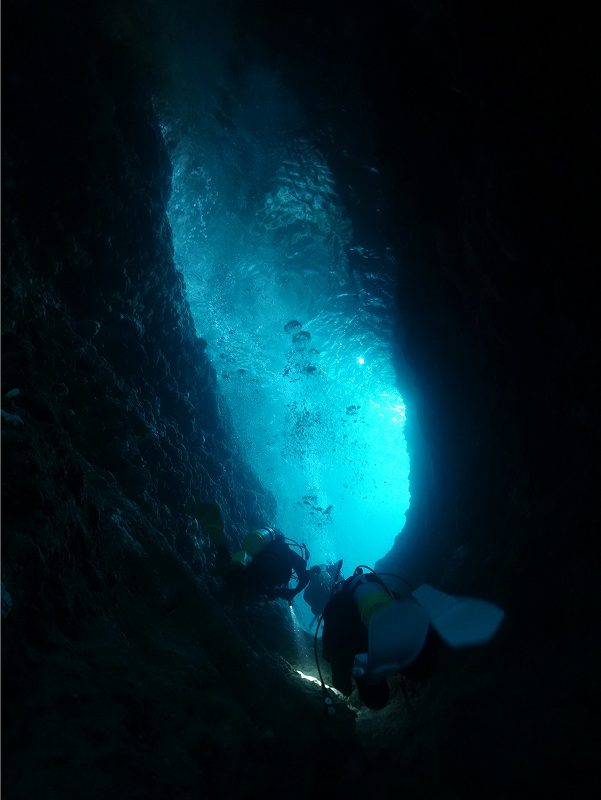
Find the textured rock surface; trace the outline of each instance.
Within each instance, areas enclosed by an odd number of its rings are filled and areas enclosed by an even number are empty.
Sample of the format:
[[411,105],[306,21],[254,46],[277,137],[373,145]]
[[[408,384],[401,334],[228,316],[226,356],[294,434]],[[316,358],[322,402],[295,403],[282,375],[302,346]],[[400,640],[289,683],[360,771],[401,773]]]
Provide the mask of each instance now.
[[2,576],[13,606],[3,622],[3,789],[10,797],[88,797],[250,796],[257,787],[275,792],[290,781],[289,764],[301,758],[307,765],[290,789],[299,798],[313,784],[323,748],[344,756],[343,743],[354,747],[353,715],[342,710],[334,722],[324,717],[320,692],[305,689],[285,657],[295,656],[288,616],[273,608],[255,609],[252,627],[243,612],[227,606],[207,571],[210,543],[186,509],[199,496],[221,502],[229,534],[242,533],[270,518],[274,502],[240,460],[227,418],[215,393],[214,372],[194,331],[173,260],[164,206],[169,186],[169,167],[147,91],[118,44],[76,14],[63,19],[56,7],[11,29],[6,80],[3,175],[3,409],[19,419],[3,419]]
[[598,239],[596,212],[599,131],[591,111],[599,74],[592,11],[585,6],[567,20],[548,9],[505,3],[494,12],[475,3],[402,2],[393,18],[386,3],[371,2],[369,12],[340,3],[295,5],[285,27],[269,2],[243,5],[247,20],[305,96],[321,93],[324,108],[368,102],[374,113],[373,134],[394,213],[393,236],[399,255],[399,372],[412,371],[405,401],[416,413],[407,433],[412,455],[412,505],[407,522],[408,544],[396,554],[408,573],[462,593],[485,594],[504,604],[508,620],[498,640],[477,652],[448,655],[430,685],[410,688],[410,714],[397,683],[390,708],[378,715],[341,707],[334,719],[324,716],[320,693],[297,678],[294,668],[312,668],[280,607],[231,608],[210,574],[210,544],[186,509],[202,495],[221,503],[232,536],[262,522],[276,502],[241,462],[201,339],[196,338],[173,260],[165,209],[170,170],[149,98],[158,90],[149,53],[133,51],[98,12],[86,17],[67,1],[23,7],[6,2],[3,72],[2,479],[3,681],[3,789],[9,798],[256,796],[256,791],[286,797],[368,790],[382,797],[474,798],[595,796],[599,781],[599,565]]

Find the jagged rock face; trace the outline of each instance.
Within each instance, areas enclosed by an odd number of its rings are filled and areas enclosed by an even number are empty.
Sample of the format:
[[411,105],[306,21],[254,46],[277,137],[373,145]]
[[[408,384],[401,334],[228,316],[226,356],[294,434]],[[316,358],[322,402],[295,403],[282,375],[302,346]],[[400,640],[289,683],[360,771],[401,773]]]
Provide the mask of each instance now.
[[3,365],[3,562],[4,789],[14,796],[105,797],[116,790],[121,796],[251,796],[256,789],[277,791],[290,780],[289,765],[299,759],[306,765],[293,788],[299,797],[312,786],[323,748],[344,758],[356,747],[352,711],[326,719],[320,691],[305,688],[289,663],[296,655],[289,618],[276,608],[256,608],[249,628],[244,611],[230,608],[207,570],[213,558],[207,537],[187,510],[194,499],[220,502],[229,535],[238,535],[272,517],[274,500],[241,461],[228,418],[215,393],[214,370],[194,332],[181,281],[174,267],[165,204],[169,187],[169,164],[145,87],[118,42],[111,41],[99,20],[82,18],[66,3],[60,29],[54,30],[58,8],[39,12],[35,26],[27,15],[13,17],[6,73],[4,146],[2,333]]
[[411,690],[412,716],[406,713],[399,684],[389,709],[376,717],[341,707],[335,718],[324,716],[321,694],[298,680],[292,668],[306,666],[281,607],[232,608],[211,576],[212,548],[187,509],[198,496],[220,502],[229,534],[238,535],[270,517],[275,501],[242,463],[201,339],[196,338],[173,257],[165,207],[170,167],[150,101],[154,65],[115,34],[111,15],[84,16],[67,0],[31,11],[4,3],[6,40],[3,71],[2,450],[3,708],[4,790],[13,797],[199,796],[253,797],[258,790],[294,799],[317,789],[336,794],[368,788],[380,796],[501,797],[521,792],[559,798],[596,786],[599,725],[592,712],[599,699],[596,600],[599,456],[596,220],[588,196],[598,186],[594,155],[599,136],[587,114],[597,72],[586,16],[573,23],[508,5],[487,16],[474,4],[400,2],[396,19],[383,2],[359,9],[308,3],[290,10],[286,27],[269,3],[240,4],[243,17],[304,96],[319,95],[316,116],[341,108],[333,124],[343,139],[348,111],[368,102],[394,219],[391,229],[399,261],[399,360],[414,376],[405,400],[416,412],[407,433],[412,457],[412,496],[407,545],[395,554],[419,580],[426,576],[459,593],[485,593],[504,604],[508,617],[502,636],[486,650],[445,658],[442,672],[426,687]]

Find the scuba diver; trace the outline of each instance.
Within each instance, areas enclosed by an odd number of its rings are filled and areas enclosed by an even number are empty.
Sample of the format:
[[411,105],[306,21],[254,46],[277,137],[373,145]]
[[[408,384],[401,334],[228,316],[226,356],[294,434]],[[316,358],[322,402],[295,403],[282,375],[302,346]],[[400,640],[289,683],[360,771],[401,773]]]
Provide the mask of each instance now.
[[[304,543],[300,545],[292,540],[285,538],[281,532],[270,528],[262,528],[247,533],[242,542],[242,548],[232,556],[227,545],[220,509],[216,504],[196,503],[191,511],[211,540],[217,552],[217,571],[234,596],[242,600],[255,600],[265,596],[269,600],[280,598],[287,600],[292,606],[292,599],[309,584],[310,575],[307,564],[310,554]],[[296,586],[288,587],[294,573],[297,580]],[[297,547],[300,553],[292,548]]]
[[504,612],[498,606],[483,600],[448,595],[425,584],[412,591],[409,598],[389,587],[382,576],[372,571],[365,573],[359,566],[351,577],[339,585],[323,611],[322,653],[324,660],[330,663],[333,687],[348,697],[352,692],[354,679],[361,700],[367,707],[376,710],[384,708],[388,702],[390,691],[387,679],[398,672],[411,680],[422,681],[431,677],[435,669],[438,650],[442,643],[454,648],[484,644],[494,637],[504,617]]
[[[243,542],[243,548],[230,561],[231,567],[222,574],[234,593],[251,599],[264,594],[268,599],[283,598],[291,605],[293,598],[303,590],[309,582],[310,575],[306,562],[310,555],[305,545],[297,545],[305,557],[304,558],[291,547],[281,532],[268,528],[262,528],[247,534]],[[287,586],[295,573],[298,585],[292,587]],[[222,555],[217,557],[223,564],[223,550]]]
[[310,577],[308,585],[303,594],[303,598],[310,607],[311,611],[314,616],[310,627],[317,622],[321,616],[332,594],[333,588],[338,581],[343,579],[341,571],[343,561],[342,559],[335,563],[317,565],[310,568]]

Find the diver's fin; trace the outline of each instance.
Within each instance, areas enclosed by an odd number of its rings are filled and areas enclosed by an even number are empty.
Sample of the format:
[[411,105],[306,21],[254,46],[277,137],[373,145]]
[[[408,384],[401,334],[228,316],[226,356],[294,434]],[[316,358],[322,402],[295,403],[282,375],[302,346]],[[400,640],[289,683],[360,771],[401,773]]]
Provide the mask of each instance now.
[[368,631],[368,653],[356,655],[353,673],[356,677],[379,678],[394,674],[410,664],[417,658],[424,645],[429,630],[429,618],[427,612],[413,601],[393,602],[373,615],[370,621]]
[[417,602],[429,615],[431,624],[440,636],[450,647],[457,648],[485,644],[493,638],[505,616],[501,608],[490,602],[474,598],[456,597],[449,595],[424,584],[413,591],[413,596]]
[[200,524],[204,532],[208,535],[215,546],[225,545],[226,541],[224,533],[224,525],[219,506],[214,503],[208,503],[199,501],[192,504],[189,510],[190,515],[195,517]]

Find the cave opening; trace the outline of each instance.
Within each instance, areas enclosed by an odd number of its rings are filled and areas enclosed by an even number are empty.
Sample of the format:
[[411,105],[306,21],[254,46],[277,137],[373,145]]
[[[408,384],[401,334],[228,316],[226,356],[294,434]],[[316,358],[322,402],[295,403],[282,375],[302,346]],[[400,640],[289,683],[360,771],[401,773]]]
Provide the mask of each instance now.
[[[204,339],[239,440],[240,453],[277,501],[277,519],[263,521],[283,530],[289,538],[307,543],[313,565],[344,558],[347,575],[359,564],[371,565],[387,554],[404,525],[409,502],[409,459],[404,432],[406,410],[393,360],[397,261],[385,234],[386,205],[379,170],[355,115],[352,121],[359,133],[346,131],[344,149],[332,127],[318,127],[282,74],[264,59],[244,61],[237,70],[218,70],[219,58],[206,55],[212,44],[182,53],[172,37],[168,57],[177,64],[178,86],[162,110],[162,130],[172,158],[173,170],[168,216],[172,228],[176,267],[182,272],[197,335]],[[345,149],[337,164],[327,154]]]

